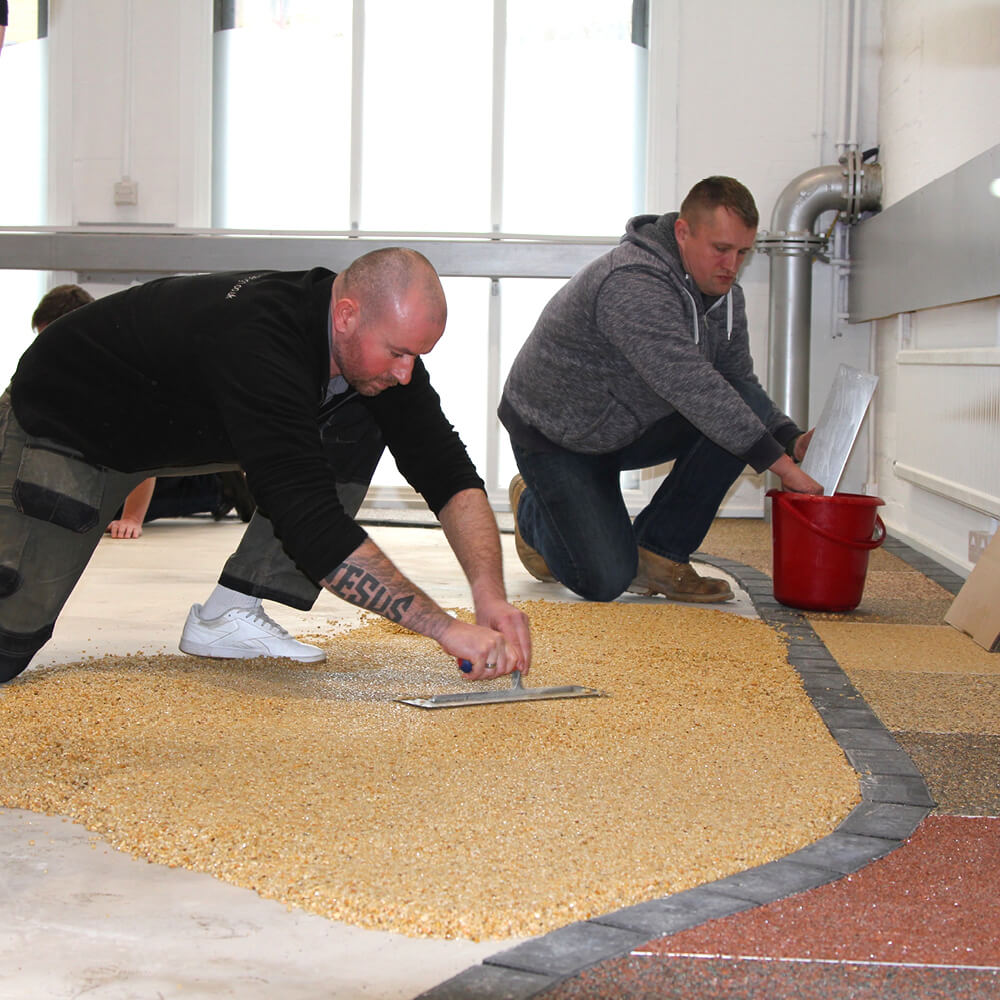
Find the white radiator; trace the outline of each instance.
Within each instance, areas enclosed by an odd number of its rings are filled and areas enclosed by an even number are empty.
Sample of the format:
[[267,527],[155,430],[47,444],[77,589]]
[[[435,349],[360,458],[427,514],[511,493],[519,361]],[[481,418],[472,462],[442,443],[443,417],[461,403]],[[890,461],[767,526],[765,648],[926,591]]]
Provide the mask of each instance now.
[[993,517],[1000,517],[1000,348],[961,348],[941,350],[906,350],[898,352],[897,441],[895,473],[903,479]]

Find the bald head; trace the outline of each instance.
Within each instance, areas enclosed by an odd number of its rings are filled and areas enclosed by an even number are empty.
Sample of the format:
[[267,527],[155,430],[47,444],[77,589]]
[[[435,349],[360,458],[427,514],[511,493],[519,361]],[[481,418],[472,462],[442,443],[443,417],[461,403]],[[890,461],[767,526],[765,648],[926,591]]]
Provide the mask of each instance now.
[[418,307],[428,321],[439,324],[443,330],[447,316],[446,298],[437,274],[427,258],[418,252],[407,248],[392,247],[370,252],[358,258],[338,276],[335,294],[339,297],[348,297],[356,301],[361,308],[363,322],[386,319]]
[[402,248],[388,248],[363,255],[335,278],[331,296],[331,375],[340,374],[363,395],[374,395],[392,386],[409,383],[417,358],[431,350],[443,334],[447,316],[446,300],[440,281],[430,262],[418,252]]

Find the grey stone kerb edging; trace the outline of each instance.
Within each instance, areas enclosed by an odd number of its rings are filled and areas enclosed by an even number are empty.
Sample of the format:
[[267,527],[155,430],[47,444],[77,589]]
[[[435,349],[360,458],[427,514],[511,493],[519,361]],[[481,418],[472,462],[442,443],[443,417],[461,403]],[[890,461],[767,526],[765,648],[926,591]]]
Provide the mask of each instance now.
[[[417,1000],[526,1000],[602,961],[623,956],[653,939],[836,881],[901,846],[935,804],[919,771],[872,711],[809,624],[804,615],[777,602],[770,577],[741,563],[698,553],[695,558],[729,573],[747,592],[763,621],[780,628],[787,639],[789,662],[796,668],[814,705],[859,776],[862,801],[831,834],[783,858],[701,886],[568,925],[498,953],[420,995]],[[941,568],[929,560],[926,568],[918,555],[901,543],[893,542],[892,552],[936,579]],[[951,591],[959,577],[954,578],[938,582]]]

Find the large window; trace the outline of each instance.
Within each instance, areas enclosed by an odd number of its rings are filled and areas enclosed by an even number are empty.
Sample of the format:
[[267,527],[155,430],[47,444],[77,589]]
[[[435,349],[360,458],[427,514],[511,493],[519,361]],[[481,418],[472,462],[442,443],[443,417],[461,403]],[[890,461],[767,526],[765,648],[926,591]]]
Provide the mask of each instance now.
[[617,234],[637,204],[644,164],[645,51],[642,2],[635,0],[230,0],[217,4],[214,217],[218,227],[372,231],[568,234]]
[[617,235],[634,205],[632,201],[644,181],[644,123],[638,114],[645,106],[644,49],[631,44],[633,3],[602,0],[507,0],[506,93],[503,127],[504,147],[503,221],[506,232]]
[[481,0],[433,0],[405,3],[395,0],[365,0],[360,222],[362,229],[393,231],[488,231],[490,227],[492,3]]
[[215,225],[236,228],[345,230],[348,226],[351,148],[352,0],[299,0],[280,4],[265,0],[244,0],[233,5],[223,5],[235,27],[215,34],[215,68],[213,213]]
[[[214,224],[219,228],[342,231],[366,235],[458,235],[617,236],[641,205],[644,188],[645,0],[221,0],[216,8]],[[514,355],[559,282],[537,279],[500,279],[444,276],[450,315],[447,333],[427,362],[446,409],[496,496],[513,471],[513,461],[494,414],[501,385]],[[389,461],[376,473],[376,486],[396,487],[401,480]]]

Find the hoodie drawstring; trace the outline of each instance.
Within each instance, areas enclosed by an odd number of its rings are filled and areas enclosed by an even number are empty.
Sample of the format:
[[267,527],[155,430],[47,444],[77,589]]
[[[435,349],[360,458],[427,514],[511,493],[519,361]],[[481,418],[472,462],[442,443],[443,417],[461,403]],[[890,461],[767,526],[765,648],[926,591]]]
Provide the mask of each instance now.
[[[734,312],[732,288],[726,294],[726,324],[727,340],[731,340],[733,328]],[[700,344],[700,332],[696,302],[691,292],[686,288],[684,288],[685,293],[687,294],[692,306],[693,328],[693,337],[695,345]]]
[[693,295],[687,288],[683,288],[684,292],[688,295],[692,308],[693,328],[693,337],[695,345],[700,344],[700,336],[697,305]]

